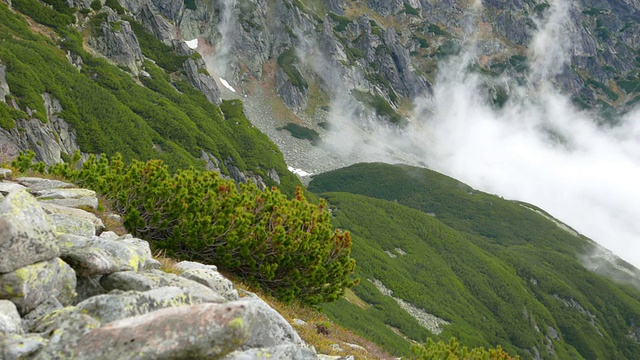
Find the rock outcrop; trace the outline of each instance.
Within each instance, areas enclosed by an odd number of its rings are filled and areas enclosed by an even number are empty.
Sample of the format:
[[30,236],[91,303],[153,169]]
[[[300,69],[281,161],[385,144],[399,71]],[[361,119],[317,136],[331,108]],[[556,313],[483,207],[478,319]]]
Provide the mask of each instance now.
[[[152,256],[148,242],[127,235],[121,236],[104,229],[104,225],[91,214],[76,207],[85,207],[87,202],[77,202],[78,194],[83,194],[82,198],[95,198],[95,194],[85,189],[78,189],[65,182],[35,178],[18,178],[14,180],[0,179],[0,359],[101,359],[106,358],[129,359],[173,359],[196,358],[219,359],[321,359],[311,347],[307,346],[284,318],[256,295],[239,296],[232,283],[218,272],[216,266],[184,261],[176,265],[178,275],[159,270],[160,265]],[[3,178],[10,177],[11,172],[2,170]]]

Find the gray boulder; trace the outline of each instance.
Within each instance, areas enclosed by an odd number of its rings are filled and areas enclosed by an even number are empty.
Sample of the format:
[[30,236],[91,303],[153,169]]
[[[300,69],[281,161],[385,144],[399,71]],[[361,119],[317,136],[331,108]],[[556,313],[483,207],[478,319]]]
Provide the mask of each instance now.
[[8,273],[27,265],[33,264],[40,261],[53,259],[58,256],[59,252],[56,242],[56,238],[47,220],[44,212],[36,200],[25,190],[10,193],[0,204],[0,273]]
[[238,293],[235,289],[233,283],[218,272],[208,269],[186,269],[179,275],[187,279],[192,280],[208,287],[224,297],[226,299],[230,301],[238,300]]
[[242,360],[265,359],[292,360],[315,360],[319,358],[314,351],[310,348],[302,345],[284,344],[268,348],[256,348],[243,351],[237,351],[230,354],[223,358],[223,360]]
[[2,181],[4,182],[0,182],[0,194],[8,195],[8,194],[12,192],[16,192],[22,190],[26,190],[27,188],[19,184],[12,182],[6,181]]
[[11,301],[5,300],[0,300],[0,335],[18,334],[22,334],[21,320],[20,316],[15,305]]
[[0,359],[7,360],[17,360],[30,359],[47,344],[47,340],[37,334],[20,335],[14,334],[9,336],[0,337]]
[[[56,232],[65,233],[91,237],[102,232],[105,227],[101,219],[89,212],[80,209],[43,203],[41,206],[48,215]],[[85,224],[89,221],[89,225]]]
[[20,314],[24,315],[35,309],[39,305],[51,297],[55,297],[64,305],[68,305],[72,303],[75,297],[76,277],[72,268],[59,258],[50,260],[36,263],[36,264],[26,266],[9,273],[0,274],[0,299],[7,299],[13,302],[16,306]]
[[46,345],[35,359],[74,359],[71,356],[71,349],[75,348],[79,340],[84,335],[100,326],[100,322],[96,319],[88,315],[77,311],[72,307],[68,307],[55,312],[46,317],[41,324],[43,327],[41,331],[48,341]]
[[76,303],[79,303],[91,297],[99,295],[106,294],[108,291],[101,286],[100,281],[101,275],[90,277],[81,276],[77,276],[77,281],[76,290],[77,294]]
[[114,291],[108,294],[100,295],[92,297],[80,303],[75,307],[76,311],[89,315],[97,319],[103,324],[129,317],[141,315],[154,311],[166,308],[197,304],[199,302],[181,289],[177,287],[162,287],[144,292],[130,291],[126,292],[118,291]]
[[[9,169],[4,168],[0,168],[0,179],[6,179],[11,177],[12,173],[13,172]],[[0,101],[2,101],[4,99],[2,93],[0,89]],[[0,73],[4,67],[2,66],[0,66]],[[0,74],[4,75],[4,73],[2,73]]]
[[182,261],[178,263],[177,262],[176,266],[179,270],[184,271],[191,269],[209,269],[207,270],[217,271],[217,266],[213,265],[208,265],[190,261]]
[[24,186],[28,187],[32,191],[38,191],[49,190],[59,188],[72,188],[76,185],[70,183],[57,180],[46,179],[42,178],[34,177],[21,177],[16,179],[17,182]]
[[99,275],[109,274],[114,272],[131,270],[131,266],[127,263],[118,258],[113,256],[101,248],[88,246],[90,247],[63,249],[61,258],[73,268],[78,276],[87,277],[93,277]]
[[35,192],[35,193],[39,202],[50,203],[57,205],[77,208],[82,207],[88,207],[96,210],[98,206],[98,200],[95,191],[86,189],[68,188],[61,189],[52,189]]
[[108,290],[122,290],[145,291],[160,287],[169,286],[175,286],[180,288],[192,297],[200,302],[207,302],[222,303],[227,301],[224,297],[210,288],[195,281],[187,279],[177,275],[163,272],[159,270],[149,270],[151,271],[139,272],[128,271],[124,272],[118,272],[102,277],[100,282],[103,287]]
[[53,313],[58,310],[59,310],[65,307],[58,301],[56,297],[51,297],[39,305],[33,310],[24,316],[22,318],[22,327],[25,332],[43,332],[37,330],[42,330],[41,325],[42,319],[48,317],[49,314]]
[[128,235],[120,237],[112,232],[104,232],[98,237],[85,237],[68,234],[60,235],[60,246],[61,256],[69,261],[72,266],[83,276],[92,276],[130,270],[135,271],[157,267],[158,263],[153,257],[147,242]]
[[246,303],[256,310],[257,314],[256,318],[251,329],[251,335],[245,344],[242,349],[245,350],[251,348],[270,348],[284,344],[289,344],[302,345],[303,341],[297,333],[281,314],[272,308],[255,294],[250,293],[239,301]]
[[85,334],[70,351],[70,357],[77,360],[102,358],[125,359],[158,359],[219,358],[232,351],[246,341],[250,334],[255,314],[253,307],[241,302],[224,304],[203,304],[159,310],[148,314],[116,321]]

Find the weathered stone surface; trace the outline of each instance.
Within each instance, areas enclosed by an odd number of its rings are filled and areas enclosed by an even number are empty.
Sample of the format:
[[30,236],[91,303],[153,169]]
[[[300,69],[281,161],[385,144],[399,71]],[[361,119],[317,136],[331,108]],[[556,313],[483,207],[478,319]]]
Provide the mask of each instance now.
[[251,329],[251,335],[245,344],[242,349],[257,348],[269,348],[288,343],[300,345],[304,343],[289,323],[277,312],[255,294],[250,293],[249,295],[241,299],[240,302],[244,302],[256,310],[258,314]]
[[50,203],[62,206],[73,207],[77,208],[82,207],[88,207],[96,210],[98,206],[98,200],[95,191],[84,189],[50,189],[36,192],[37,198],[40,202]]
[[79,312],[74,307],[68,307],[54,312],[45,317],[40,323],[41,327],[39,330],[48,337],[48,342],[35,359],[74,359],[70,355],[72,349],[76,347],[79,340],[84,335],[100,326],[100,321],[86,314]]
[[[0,168],[0,179],[6,179],[10,177],[11,177],[12,173],[13,172],[9,169],[4,168]],[[2,96],[3,95],[0,95],[0,99]],[[1,65],[0,68],[2,68]]]
[[95,225],[90,220],[58,213],[50,213],[48,217],[51,225],[54,232],[60,234],[70,234],[87,237],[94,236],[96,232]]
[[[68,234],[60,235],[60,246],[62,257],[69,260],[82,276],[92,276],[102,274],[108,274],[117,271],[124,271],[131,270],[136,271],[145,269],[156,268],[158,263],[152,256],[148,243],[142,240],[134,238],[129,235],[118,237],[114,232],[104,232],[98,237],[85,237]],[[95,252],[90,249],[102,249]]]
[[152,270],[143,272],[135,272],[129,271],[123,272],[119,272],[104,276],[101,280],[101,285],[108,290],[125,290],[144,291],[159,287],[168,286],[175,286],[180,288],[195,299],[204,302],[212,302],[221,303],[227,301],[224,297],[213,290],[199,283],[173,274],[165,273],[159,270]]
[[71,267],[59,258],[50,260],[41,262],[23,267],[12,272],[0,275],[0,299],[7,299],[13,302],[16,306],[20,314],[26,314],[34,309],[50,297],[55,296],[64,306],[72,303],[76,295],[75,291],[76,283],[75,274]]
[[86,277],[84,276],[77,276],[77,282],[76,289],[77,295],[76,300],[76,304],[81,302],[91,297],[106,294],[108,291],[101,286],[100,281],[101,276]]
[[4,335],[13,334],[21,334],[22,332],[21,319],[16,307],[11,301],[5,300],[0,300],[0,336]]
[[0,359],[7,360],[16,360],[31,359],[31,356],[35,354],[47,344],[47,340],[37,334],[19,335],[16,334],[4,337],[0,337]]
[[131,270],[129,264],[119,259],[114,257],[106,251],[99,247],[88,247],[63,249],[60,257],[73,268],[78,276],[89,277],[113,273],[119,271],[124,271]]
[[38,329],[40,325],[41,320],[51,313],[64,307],[57,299],[56,297],[50,297],[42,303],[32,311],[25,315],[22,319],[22,327],[25,332],[41,332]]
[[59,252],[56,242],[56,238],[47,220],[44,212],[36,200],[25,189],[9,194],[0,204],[0,273],[7,273],[28,265],[45,260],[49,260],[58,256]]
[[76,186],[70,183],[57,180],[46,179],[42,178],[34,177],[21,177],[16,179],[17,182],[24,186],[28,187],[32,191],[39,191],[55,189],[62,188],[72,188]]
[[76,305],[76,308],[80,311],[90,315],[98,319],[104,324],[128,317],[141,315],[153,311],[166,308],[197,304],[200,302],[190,296],[181,289],[177,287],[160,287],[145,292],[131,291],[126,292],[118,291],[113,291],[107,294],[92,297]]
[[312,349],[301,345],[288,344],[284,344],[268,348],[256,348],[243,351],[236,351],[224,357],[223,360],[242,360],[265,359],[292,360],[314,360],[319,358]]
[[185,278],[197,282],[210,288],[222,296],[229,301],[238,300],[238,293],[231,281],[220,274],[219,272],[208,269],[186,269],[179,275]]
[[177,262],[176,266],[179,270],[184,271],[191,269],[205,269],[213,271],[217,271],[217,266],[213,265],[208,265],[190,261],[182,261],[178,263]]
[[7,195],[12,192],[16,192],[22,190],[26,190],[27,188],[19,184],[13,182],[5,181],[4,182],[0,182],[0,193]]
[[[100,218],[93,214],[84,210],[52,204],[43,203],[41,206],[51,219],[51,222],[54,223],[56,231],[66,233],[74,234],[82,236],[93,236],[102,232],[105,228],[104,224]],[[91,226],[77,224],[83,228],[81,229],[87,228],[85,232],[89,235],[81,234],[76,232],[69,232],[76,228],[72,226],[70,230],[68,226],[57,225],[58,219],[65,223],[83,222],[88,221],[93,225]],[[92,229],[90,235],[89,233],[89,228]],[[72,221],[75,219],[80,219],[82,220]]]
[[160,310],[147,314],[114,322],[92,331],[81,338],[71,352],[71,358],[80,360],[102,358],[133,359],[169,359],[192,358],[218,358],[234,350],[248,338],[255,314],[252,308],[243,303],[237,302],[225,304],[205,304]]

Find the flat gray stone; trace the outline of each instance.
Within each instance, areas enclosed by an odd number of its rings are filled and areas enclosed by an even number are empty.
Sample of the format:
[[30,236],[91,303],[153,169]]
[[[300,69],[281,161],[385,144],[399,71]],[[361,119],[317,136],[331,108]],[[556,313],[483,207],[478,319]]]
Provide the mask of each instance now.
[[47,315],[63,308],[64,306],[58,301],[56,297],[50,297],[33,310],[27,314],[22,318],[22,327],[25,332],[38,332],[40,324],[41,320],[47,316]]
[[[90,237],[100,233],[104,230],[105,226],[101,219],[91,213],[81,209],[55,205],[55,204],[42,203],[41,205],[43,209],[49,216],[49,217],[53,223],[55,231],[62,233],[66,233]],[[92,225],[86,225],[87,221]]]
[[78,311],[73,307],[68,307],[53,312],[44,317],[41,321],[39,331],[48,337],[48,341],[45,347],[41,351],[35,359],[72,359],[69,355],[72,348],[76,347],[79,340],[86,334],[100,326],[100,321],[88,315]]
[[95,191],[86,189],[70,188],[64,189],[50,189],[39,191],[35,193],[38,201],[45,203],[51,203],[57,205],[71,207],[75,208],[88,207],[95,210],[98,206],[98,200]]
[[184,271],[179,275],[187,279],[192,280],[208,287],[224,297],[226,299],[230,301],[238,300],[239,298],[237,290],[235,290],[233,283],[217,271],[206,268],[192,268],[184,270]]
[[219,358],[235,350],[248,338],[255,314],[252,308],[243,303],[234,302],[225,304],[204,304],[164,309],[143,315],[116,321],[85,334],[70,350],[69,357],[77,360],[109,358],[126,360],[131,359],[214,359]]
[[[70,260],[77,269],[82,272],[82,276],[91,276],[101,274],[108,274],[117,271],[124,271],[129,270],[136,271],[155,268],[158,263],[153,257],[148,242],[126,235],[119,238],[115,233],[107,232],[103,232],[100,236],[86,237],[69,234],[62,234],[59,241],[60,251],[63,257],[73,256],[75,260]],[[93,254],[91,248],[98,248],[102,250]]]
[[13,182],[5,181],[1,181],[0,184],[0,194],[8,195],[9,193],[16,192],[22,190],[27,190],[27,188],[19,184]]
[[15,305],[11,301],[5,300],[0,300],[0,335],[18,334],[22,334],[21,318]]
[[268,348],[256,348],[243,351],[236,351],[224,357],[223,360],[245,360],[264,359],[293,360],[316,360],[319,358],[311,348],[305,346],[292,344],[284,344]]
[[101,276],[87,277],[81,276],[77,276],[77,281],[76,290],[77,294],[76,303],[79,303],[85,300],[95,296],[106,294],[108,291],[101,286],[100,281]]
[[60,257],[73,268],[78,276],[87,277],[109,274],[120,271],[132,270],[132,268],[126,260],[118,258],[114,256],[104,249],[92,246],[82,247],[61,248],[61,253]]
[[257,311],[257,317],[253,323],[250,337],[242,348],[244,350],[251,348],[270,348],[284,344],[289,344],[302,345],[303,341],[286,319],[255,294],[249,293],[249,295],[241,299],[239,302],[244,302],[248,304]]
[[45,213],[34,197],[25,190],[21,190],[8,195],[0,204],[0,273],[7,273],[28,265],[57,257],[60,252],[56,244],[57,239],[48,222]]
[[33,355],[37,354],[40,350],[44,348],[48,341],[39,334],[32,334],[22,335],[15,334],[4,337],[0,337],[0,359],[7,360],[16,360],[31,359]]
[[12,171],[9,169],[4,168],[0,168],[0,179],[6,179],[11,177],[12,175]]
[[5,179],[6,179],[10,178],[13,173],[11,170],[3,168],[0,168],[0,180]]
[[57,180],[46,179],[35,177],[21,177],[14,180],[22,185],[28,187],[32,191],[40,191],[53,189],[64,188],[72,188],[76,186],[70,183]]
[[198,304],[200,302],[191,297],[178,287],[163,287],[144,292],[132,291],[116,291],[106,294],[92,297],[76,305],[76,309],[97,319],[103,324],[129,317],[141,315],[154,311],[166,308]]
[[9,273],[0,274],[0,299],[7,299],[13,302],[21,315],[27,314],[51,297],[55,297],[64,305],[68,305],[72,303],[76,295],[75,291],[76,283],[75,273],[72,268],[59,258],[41,262],[31,265],[26,266]]
[[214,265],[208,265],[190,261],[182,261],[178,263],[177,262],[176,267],[181,270],[185,271],[189,269],[208,269],[213,271],[217,271],[217,267]]
[[129,271],[123,272],[118,272],[108,275],[102,277],[101,284],[105,289],[110,290],[116,289],[121,290],[145,291],[160,287],[169,286],[175,286],[180,288],[199,302],[207,302],[222,303],[227,301],[222,295],[207,287],[197,282],[176,275],[163,272],[159,270],[148,270],[150,271],[138,272]]

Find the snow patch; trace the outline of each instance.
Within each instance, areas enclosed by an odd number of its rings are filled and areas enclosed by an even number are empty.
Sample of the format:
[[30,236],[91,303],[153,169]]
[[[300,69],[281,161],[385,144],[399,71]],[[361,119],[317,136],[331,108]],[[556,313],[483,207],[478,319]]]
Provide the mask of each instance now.
[[195,39],[187,41],[185,41],[186,45],[190,48],[192,49],[196,49],[198,46],[198,40],[196,37]]
[[236,91],[225,79],[221,78],[219,78],[219,79],[223,86],[230,90],[230,91],[235,93]]
[[312,175],[312,174],[305,171],[301,169],[297,169],[290,166],[288,166],[288,170],[293,173],[301,177],[304,177]]

